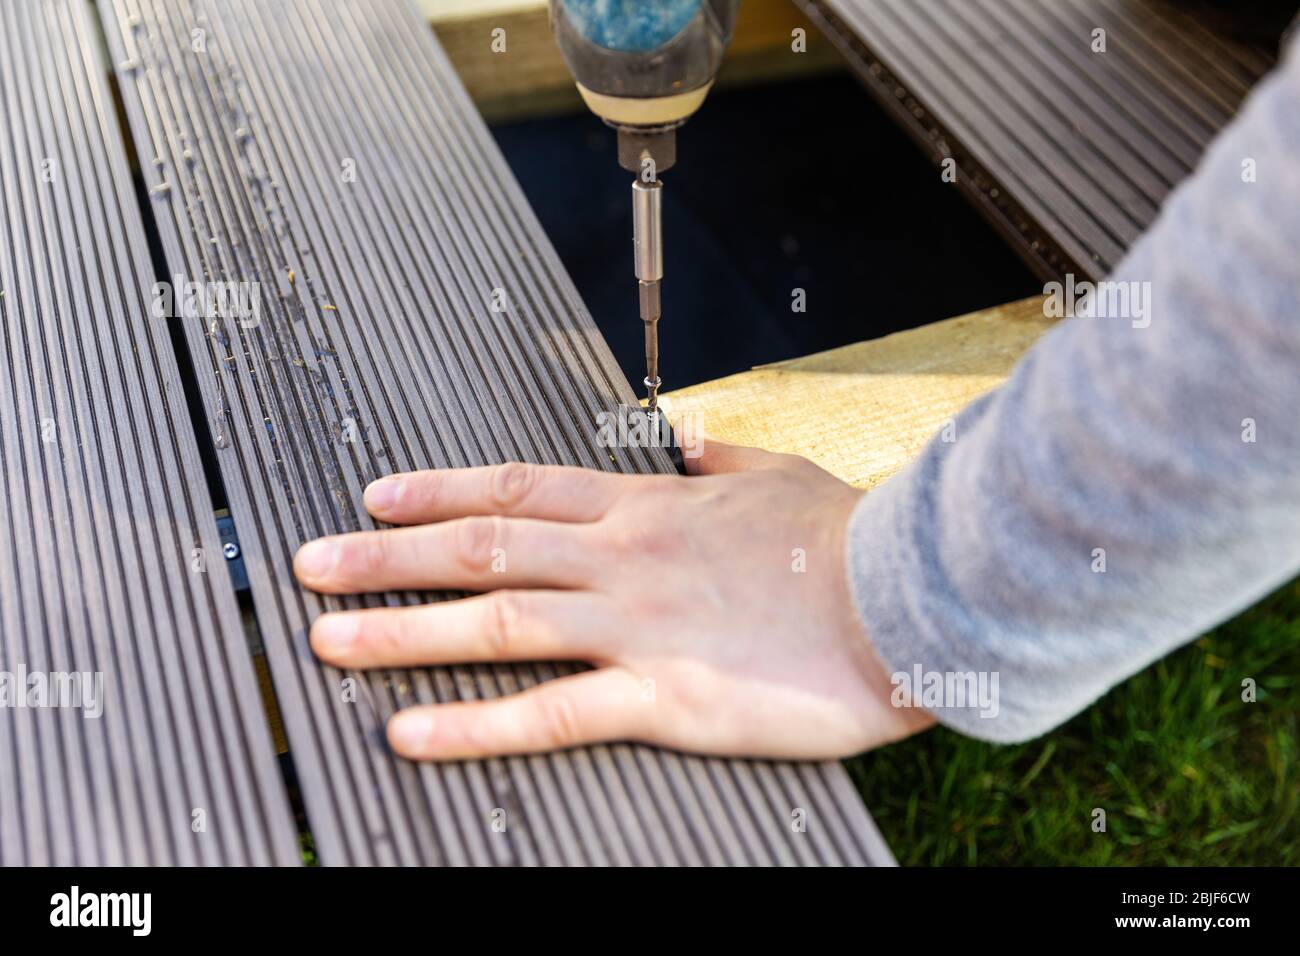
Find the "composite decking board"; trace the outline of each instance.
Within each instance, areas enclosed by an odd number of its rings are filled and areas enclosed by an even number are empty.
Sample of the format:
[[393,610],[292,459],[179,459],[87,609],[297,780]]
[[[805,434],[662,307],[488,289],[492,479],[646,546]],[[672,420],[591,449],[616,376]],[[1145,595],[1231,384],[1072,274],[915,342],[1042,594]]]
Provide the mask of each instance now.
[[73,708],[0,708],[0,865],[293,864],[300,861],[297,837],[265,719],[166,323],[149,314],[155,278],[93,19],[80,0],[0,0],[0,122],[9,134],[0,146],[0,606],[0,672],[103,674],[103,715],[89,719]]
[[[1196,165],[1202,152],[1276,57],[1262,46],[1223,35],[1199,17],[1204,7],[1157,0],[796,0],[854,66],[868,88],[937,159],[958,159],[958,184],[1045,279],[1071,272],[1097,280],[1115,266],[1138,235],[1153,222],[1165,197]],[[1106,53],[1092,53],[1092,30],[1106,29]]]
[[[296,587],[290,561],[299,543],[322,534],[372,527],[360,495],[373,476],[399,470],[527,460],[632,472],[671,473],[671,460],[660,450],[599,448],[594,415],[635,399],[506,165],[431,33],[408,5],[390,0],[326,3],[231,0],[107,0],[99,5],[172,271],[261,284],[259,324],[244,328],[230,316],[186,331],[252,582],[254,599],[320,859],[325,863],[889,863],[893,860],[839,765],[771,765],[688,757],[631,744],[581,748],[557,755],[420,766],[393,759],[381,739],[387,716],[410,703],[496,697],[575,670],[571,664],[466,666],[376,673],[341,673],[314,662],[305,637],[310,621],[326,609],[419,602],[439,595],[319,596]],[[807,809],[812,837],[791,827],[793,809]],[[356,424],[356,441],[340,441],[345,418]],[[356,702],[343,700],[344,679],[355,681]],[[494,289],[504,290],[504,312],[491,310]],[[505,832],[491,828],[495,810],[505,810]]]

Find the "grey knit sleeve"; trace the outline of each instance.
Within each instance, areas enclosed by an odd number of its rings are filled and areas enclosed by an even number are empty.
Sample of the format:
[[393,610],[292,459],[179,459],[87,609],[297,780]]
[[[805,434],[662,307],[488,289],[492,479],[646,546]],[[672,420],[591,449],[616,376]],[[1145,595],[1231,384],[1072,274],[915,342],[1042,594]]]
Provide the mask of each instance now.
[[[908,469],[862,499],[851,520],[847,555],[855,599],[875,647],[897,679],[901,699],[921,703],[925,684],[939,721],[969,735],[995,741],[1019,741],[1041,734],[1081,710],[1115,684],[1247,606],[1300,572],[1300,58],[1293,46],[1290,57],[1252,96],[1235,122],[1215,141],[1196,173],[1171,196],[1159,219],[1095,295],[1054,300],[1077,308],[1025,356],[1006,385],[962,411],[946,441],[937,437]],[[997,692],[995,704],[950,692],[978,679]]]

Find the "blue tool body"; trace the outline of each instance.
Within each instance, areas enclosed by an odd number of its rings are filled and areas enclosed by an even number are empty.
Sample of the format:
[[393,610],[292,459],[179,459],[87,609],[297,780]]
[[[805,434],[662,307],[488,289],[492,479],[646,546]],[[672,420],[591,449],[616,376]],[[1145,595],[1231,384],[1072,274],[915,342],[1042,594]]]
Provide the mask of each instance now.
[[682,32],[699,11],[701,0],[583,0],[560,0],[575,29],[591,42],[607,49],[625,52],[648,52],[660,48]]

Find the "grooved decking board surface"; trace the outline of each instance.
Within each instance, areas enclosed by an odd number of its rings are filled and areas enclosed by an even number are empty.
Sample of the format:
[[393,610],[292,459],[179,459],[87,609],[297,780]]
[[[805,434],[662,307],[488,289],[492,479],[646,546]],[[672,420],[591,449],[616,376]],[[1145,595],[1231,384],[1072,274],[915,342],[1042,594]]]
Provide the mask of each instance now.
[[[153,272],[93,20],[80,0],[0,0],[0,267],[0,681],[18,681],[0,690],[0,865],[295,864],[299,847],[249,659],[165,321],[149,317]],[[102,716],[87,718],[81,709],[15,707],[50,672],[102,674]]]
[[[1072,273],[1095,280],[1106,275],[1154,218],[1167,193],[1193,169],[1211,138],[1229,121],[1252,85],[1274,64],[1274,52],[1223,34],[1200,3],[1162,0],[796,0],[846,56],[866,85],[936,159],[955,158],[959,184],[1044,279]],[[1093,30],[1105,29],[1106,52],[1093,52]]]
[[[499,695],[565,672],[567,665],[485,666],[347,674],[317,665],[307,646],[307,625],[326,608],[425,600],[419,595],[337,599],[306,593],[293,582],[290,560],[299,543],[322,534],[372,527],[360,499],[366,482],[389,471],[522,459],[634,472],[669,472],[666,454],[597,448],[595,413],[634,399],[499,153],[429,31],[410,6],[390,0],[314,2],[227,0],[107,0],[100,6],[170,265],[190,275],[260,283],[261,321],[249,329],[228,317],[186,329],[242,543],[282,711],[320,857],[324,863],[892,863],[842,767],[695,759],[631,745],[586,748],[559,755],[432,766],[396,761],[381,740],[385,720],[399,705]],[[807,813],[807,833],[791,827],[794,809]],[[612,263],[631,252],[611,249]]]

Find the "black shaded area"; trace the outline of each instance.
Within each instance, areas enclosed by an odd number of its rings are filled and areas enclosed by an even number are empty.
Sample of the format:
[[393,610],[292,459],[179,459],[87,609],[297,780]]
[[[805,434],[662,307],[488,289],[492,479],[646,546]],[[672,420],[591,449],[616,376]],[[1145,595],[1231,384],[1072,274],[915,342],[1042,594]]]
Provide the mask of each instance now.
[[[679,134],[679,164],[663,175],[665,235],[664,317],[660,327],[664,388],[672,389],[722,376],[762,363],[808,354],[1041,292],[1041,283],[853,79],[839,75],[716,93]],[[643,344],[632,265],[630,178],[617,164],[615,134],[592,115],[583,114],[497,126],[492,132],[627,376],[636,383],[644,376]],[[792,312],[792,289],[805,289],[807,312]]]
[[1251,3],[1243,4],[1238,0],[1204,0],[1210,9],[1209,20],[1214,26],[1230,35],[1254,42],[1261,42],[1276,46],[1285,31],[1295,29],[1295,22],[1300,16],[1300,4],[1295,0],[1255,0]]

